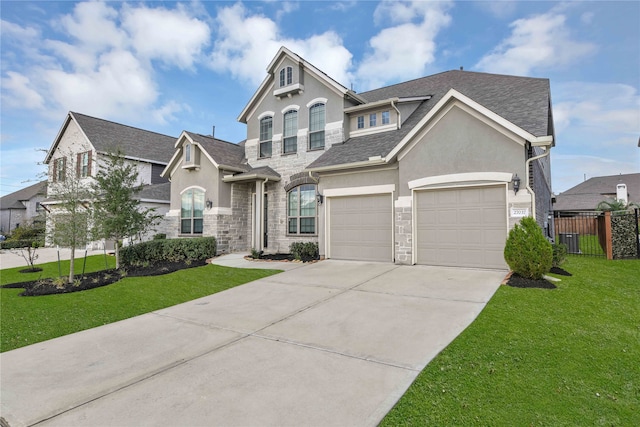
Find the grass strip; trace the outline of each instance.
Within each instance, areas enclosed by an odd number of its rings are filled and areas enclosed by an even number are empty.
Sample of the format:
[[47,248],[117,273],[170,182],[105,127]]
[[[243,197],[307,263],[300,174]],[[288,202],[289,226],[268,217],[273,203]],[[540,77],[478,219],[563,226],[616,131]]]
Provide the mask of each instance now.
[[608,261],[604,259],[571,256],[563,268],[573,273],[573,277],[563,277],[556,290],[501,287],[475,322],[428,365],[382,422],[383,426],[475,425],[543,425],[566,426],[601,425],[640,425],[640,368],[640,280],[640,260]]
[[[128,277],[114,284],[86,291],[63,294],[33,297],[23,297],[17,296],[23,289],[0,289],[0,352],[6,351],[76,332],[110,323],[171,306],[215,293],[280,272],[279,270],[255,269],[241,269],[212,265],[191,268],[160,276],[146,277]],[[3,282],[5,270],[2,270]]]

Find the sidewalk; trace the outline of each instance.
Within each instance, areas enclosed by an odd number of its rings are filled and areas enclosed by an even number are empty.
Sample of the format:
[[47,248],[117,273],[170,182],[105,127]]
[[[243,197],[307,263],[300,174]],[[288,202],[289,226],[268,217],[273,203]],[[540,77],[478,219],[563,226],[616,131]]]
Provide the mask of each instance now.
[[[39,248],[36,253],[38,257],[34,264],[39,264],[57,261],[59,252],[60,260],[66,260],[70,259],[71,249],[43,248]],[[21,255],[19,250],[14,250],[4,249],[0,251],[0,269],[4,269],[18,267],[28,267],[27,263]],[[104,255],[104,251],[102,249],[98,250],[87,250],[87,256],[96,255]],[[75,258],[78,259],[85,257],[85,249],[77,249],[75,252]]]

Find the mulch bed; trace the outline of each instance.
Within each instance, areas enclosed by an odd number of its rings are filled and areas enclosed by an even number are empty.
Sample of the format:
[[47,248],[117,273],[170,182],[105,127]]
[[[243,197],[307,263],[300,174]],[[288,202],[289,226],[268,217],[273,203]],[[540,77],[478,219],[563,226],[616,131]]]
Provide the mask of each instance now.
[[531,288],[554,289],[558,288],[554,284],[545,279],[536,280],[525,278],[513,272],[506,283],[509,286],[519,288]]
[[276,254],[261,254],[260,258],[256,259],[250,256],[245,256],[245,259],[250,261],[265,262],[305,262],[305,263],[318,261],[317,258],[304,257],[299,261],[295,259],[293,255],[289,254],[284,254],[278,253]]
[[572,276],[572,274],[561,268],[557,267],[552,267],[550,271],[550,273],[563,276]]
[[206,260],[187,262],[182,261],[178,262],[164,262],[160,264],[152,265],[144,267],[132,267],[122,270],[110,269],[76,276],[76,283],[70,284],[60,280],[50,278],[18,283],[8,284],[1,287],[5,288],[22,288],[26,289],[19,296],[38,296],[65,293],[87,290],[112,284],[120,280],[124,277],[142,277],[162,275],[185,269],[203,266],[207,264]]

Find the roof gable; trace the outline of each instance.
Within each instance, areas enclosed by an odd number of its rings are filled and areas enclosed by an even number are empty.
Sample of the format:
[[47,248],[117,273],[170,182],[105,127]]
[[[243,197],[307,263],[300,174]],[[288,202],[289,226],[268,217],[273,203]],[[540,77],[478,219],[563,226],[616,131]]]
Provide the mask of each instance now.
[[287,48],[282,46],[268,66],[266,70],[268,74],[252,97],[238,116],[237,120],[242,123],[246,123],[249,117],[257,106],[270,92],[272,85],[274,84],[279,65],[287,58],[292,62],[304,69],[305,75],[309,75],[321,82],[329,89],[342,96],[347,96],[359,103],[365,102],[365,100],[304,59]]
[[42,181],[1,197],[0,200],[0,209],[25,209],[26,207],[20,202],[29,200],[38,195],[46,196],[47,181]]
[[404,120],[400,129],[376,134],[350,138],[342,144],[335,144],[307,168],[313,170],[329,169],[333,167],[347,167],[351,164],[365,166],[380,163],[380,157],[390,163],[398,154],[425,125],[452,101],[459,102],[480,115],[489,119],[518,137],[538,145],[553,145],[554,139],[551,123],[552,117],[550,109],[549,80],[545,79],[487,74],[462,71],[450,71],[362,93],[359,95],[372,103],[387,99],[424,97],[429,99],[424,100],[409,117]]
[[70,121],[73,120],[97,152],[104,153],[114,152],[118,150],[122,152],[126,158],[144,160],[154,163],[167,164],[173,153],[173,144],[176,138],[170,136],[125,125],[102,119],[97,118],[74,112],[69,112],[61,129],[45,158],[45,163],[49,162],[63,135]]
[[174,154],[166,167],[161,174],[162,177],[172,174],[177,164],[180,160],[180,154],[185,141],[186,141],[201,148],[202,153],[216,168],[230,170],[238,172],[243,172],[249,169],[245,157],[244,145],[236,144],[209,136],[183,131],[179,138],[175,142],[174,147]]

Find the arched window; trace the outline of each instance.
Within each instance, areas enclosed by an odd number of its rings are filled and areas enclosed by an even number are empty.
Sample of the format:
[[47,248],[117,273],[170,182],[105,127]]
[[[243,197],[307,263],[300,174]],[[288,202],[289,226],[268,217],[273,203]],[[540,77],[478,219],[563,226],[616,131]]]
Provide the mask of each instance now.
[[309,110],[309,150],[323,149],[325,145],[325,104],[321,103],[315,103]]
[[297,135],[298,125],[297,110],[288,110],[284,115],[284,136],[283,153],[295,153],[297,150]]
[[205,202],[204,191],[197,189],[189,189],[182,194],[181,203],[181,223],[180,234],[203,234],[203,215]]
[[312,184],[306,184],[294,188],[287,193],[287,206],[288,234],[300,235],[309,234],[316,234],[316,186]]
[[268,116],[261,119],[260,122],[259,150],[259,158],[271,157],[272,153],[272,144],[273,122],[273,117]]
[[288,66],[280,70],[280,87],[284,87],[284,86],[292,84],[293,76],[293,71],[292,67]]

